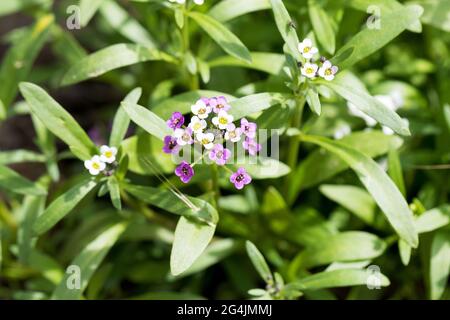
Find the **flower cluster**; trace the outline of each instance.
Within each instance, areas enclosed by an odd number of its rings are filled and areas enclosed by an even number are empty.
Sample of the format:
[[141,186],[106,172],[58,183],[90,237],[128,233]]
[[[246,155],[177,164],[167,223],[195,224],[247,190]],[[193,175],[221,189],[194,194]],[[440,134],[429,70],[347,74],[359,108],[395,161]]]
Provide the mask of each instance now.
[[100,147],[100,155],[96,155],[91,158],[92,159],[84,161],[84,165],[91,175],[95,176],[102,172],[106,173],[107,164],[112,164],[115,162],[117,153],[117,148],[104,145]]
[[306,77],[311,79],[315,78],[319,76],[323,78],[328,81],[333,80],[335,75],[338,71],[338,66],[333,66],[331,62],[322,57],[321,56],[320,62],[323,64],[319,67],[320,66],[312,61],[314,57],[318,52],[318,48],[314,47],[310,39],[306,38],[297,46],[299,50],[302,55],[307,61],[301,68],[302,75]]
[[[170,154],[177,154],[183,146],[195,144],[201,145],[206,151],[203,156],[207,155],[210,160],[219,166],[223,166],[228,162],[232,155],[232,151],[224,146],[226,144],[241,142],[243,147],[250,155],[255,156],[261,149],[261,145],[256,142],[257,125],[244,118],[240,121],[239,126],[234,123],[234,116],[228,113],[231,107],[226,98],[222,96],[217,97],[199,99],[191,108],[192,115],[189,123],[185,125],[185,117],[179,112],[174,112],[167,122],[168,127],[173,130],[173,134],[164,138],[163,152]],[[192,165],[184,161],[176,168],[175,173],[183,183],[188,183],[195,173],[193,168],[195,164]],[[239,168],[237,172],[233,172],[230,179],[237,189],[241,189],[246,185],[250,183],[252,179],[246,172],[244,168]]]
[[[186,2],[186,0],[169,0],[169,2],[181,4],[185,4]],[[204,0],[193,0],[194,3],[198,5],[200,5],[204,4]]]

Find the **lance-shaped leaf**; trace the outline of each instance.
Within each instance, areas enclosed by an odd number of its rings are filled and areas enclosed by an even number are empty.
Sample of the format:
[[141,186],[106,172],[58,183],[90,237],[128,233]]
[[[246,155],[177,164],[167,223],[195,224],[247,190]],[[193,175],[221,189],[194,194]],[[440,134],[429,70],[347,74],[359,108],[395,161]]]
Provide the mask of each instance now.
[[269,0],[244,0],[246,1],[238,0],[224,0],[215,5],[209,12],[208,14],[217,20],[221,22],[226,22],[231,20],[237,17],[253,12],[272,8]]
[[[367,285],[370,274],[368,271],[359,269],[342,269],[340,270],[335,270],[322,272],[309,276],[305,277],[300,280],[291,283],[287,286],[300,290],[315,290],[329,288]],[[388,278],[380,273],[376,275],[379,281],[379,285],[382,287],[389,286],[390,282]]]
[[134,122],[141,127],[146,131],[152,135],[162,140],[163,140],[165,136],[172,134],[165,121],[151,111],[141,106],[134,103],[126,102],[122,102],[121,107],[123,107],[125,111],[131,119]]
[[258,52],[251,52],[252,63],[248,63],[236,58],[230,56],[226,56],[215,58],[207,63],[210,68],[227,66],[234,67],[240,67],[252,69],[262,71],[274,75],[280,75],[283,67],[285,66],[286,60],[284,55],[274,53]]
[[96,13],[100,7],[106,0],[79,0],[79,4],[77,7],[81,25],[83,27],[87,26],[89,22]]
[[286,44],[294,58],[299,61],[303,61],[302,60],[300,53],[298,49],[299,40],[295,29],[293,25],[293,21],[284,5],[282,0],[270,0],[271,6],[273,11],[276,24],[279,31]]
[[[127,222],[120,222],[109,227],[98,236],[84,248],[70,264],[72,266],[77,266],[77,269],[67,269],[71,272],[66,272],[63,279],[55,289],[52,295],[52,299],[61,300],[71,300],[80,299],[92,276],[99,266],[109,251],[121,235],[125,230],[127,226]],[[77,279],[77,274],[80,282],[80,286],[69,287],[68,283],[74,284],[71,279]]]
[[21,149],[15,149],[17,150],[5,151],[0,152],[0,164],[6,165],[7,164],[27,162],[45,162],[45,156],[41,154],[32,151]]
[[175,62],[174,58],[164,53],[149,47],[133,44],[116,44],[97,51],[80,60],[69,69],[62,80],[62,85],[68,85],[72,84],[102,75],[112,70],[131,65],[142,62],[161,60],[169,62]]
[[251,95],[238,99],[234,100],[230,102],[231,108],[228,112],[233,115],[235,120],[254,114],[269,108],[275,105],[286,102],[291,96],[286,94],[276,93],[260,93]]
[[342,69],[347,68],[376,51],[384,46],[417,21],[424,10],[419,6],[402,6],[402,7],[392,11],[384,13],[379,17],[379,27],[375,24],[368,27],[358,33],[337,52],[335,57],[332,60],[333,64],[337,64]]
[[357,150],[353,149],[342,143],[331,140],[326,138],[314,136],[301,136],[303,141],[314,143],[335,154],[348,164],[355,172],[360,180],[372,196],[385,215],[387,219],[398,234],[402,238],[411,246],[415,248],[418,244],[418,236],[414,226],[413,215],[408,205],[403,196],[396,186],[381,167],[374,161]]
[[306,93],[306,100],[311,110],[318,115],[322,114],[321,113],[321,104],[319,98],[318,92],[313,88],[309,88]]
[[50,131],[56,136],[66,143],[72,150],[76,150],[76,155],[84,161],[97,152],[97,148],[72,116],[40,87],[31,83],[20,83],[20,90],[31,110],[47,128]]
[[54,17],[53,15],[43,15],[36,23],[33,27],[29,29],[14,43],[5,56],[1,64],[0,73],[0,83],[2,84],[0,87],[0,107],[3,103],[3,108],[0,108],[0,119],[6,115],[6,110],[13,101],[17,93],[19,82],[27,78],[34,61],[48,37],[49,31],[53,25]]
[[317,39],[324,49],[330,54],[334,54],[335,48],[335,36],[334,31],[332,27],[332,20],[321,6],[316,1],[308,0],[309,16]]
[[45,195],[47,194],[46,190],[39,185],[34,183],[31,181],[23,177],[8,167],[0,165],[0,187],[9,190],[13,192],[22,194],[27,195],[33,195],[37,196],[41,195]]
[[429,293],[430,299],[436,300],[440,299],[445,290],[447,286],[447,280],[449,275],[450,267],[450,230],[443,230],[436,233],[433,238],[431,244],[430,260],[429,271]]
[[235,57],[251,63],[251,56],[249,51],[239,38],[230,31],[222,24],[220,22],[209,16],[198,12],[190,12],[189,15],[224,51],[231,55]]
[[272,158],[265,157],[259,156],[261,157],[254,158],[238,159],[237,163],[231,166],[236,170],[240,167],[245,168],[252,178],[257,179],[263,179],[278,178],[286,175],[290,173],[290,168],[285,164],[277,160]]
[[45,233],[47,231],[74,209],[77,204],[97,185],[97,181],[96,181],[90,177],[85,179],[54,200],[37,219],[33,228],[34,232],[38,235]]
[[369,94],[362,83],[351,74],[346,72],[338,75],[333,81],[319,80],[317,82],[328,87],[344,98],[346,100],[350,102],[361,111],[374,119],[381,124],[390,128],[401,135],[410,135],[409,127],[408,123],[404,120],[395,112]]
[[249,257],[252,262],[252,263],[264,281],[269,282],[273,280],[273,276],[271,271],[269,267],[262,254],[252,242],[248,241],[246,241],[246,250]]

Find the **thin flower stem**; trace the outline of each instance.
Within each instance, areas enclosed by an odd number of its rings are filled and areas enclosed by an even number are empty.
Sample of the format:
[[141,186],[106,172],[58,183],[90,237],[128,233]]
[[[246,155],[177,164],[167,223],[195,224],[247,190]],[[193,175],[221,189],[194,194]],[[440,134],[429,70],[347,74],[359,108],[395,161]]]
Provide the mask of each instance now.
[[212,183],[211,188],[214,193],[215,202],[215,206],[217,209],[219,199],[220,197],[220,190],[218,172],[218,167],[216,164],[212,164],[211,167]]

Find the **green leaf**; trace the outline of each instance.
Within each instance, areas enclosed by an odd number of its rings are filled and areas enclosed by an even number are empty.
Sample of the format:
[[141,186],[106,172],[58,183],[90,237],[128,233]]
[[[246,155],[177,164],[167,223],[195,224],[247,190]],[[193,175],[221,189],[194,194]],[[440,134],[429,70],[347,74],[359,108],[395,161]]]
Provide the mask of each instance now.
[[0,73],[0,100],[3,105],[0,109],[0,120],[6,116],[6,110],[14,100],[17,93],[19,82],[25,80],[30,72],[34,61],[42,48],[48,37],[49,33],[54,21],[54,16],[49,14],[41,17],[32,28],[28,29],[11,47],[6,54],[1,64]]
[[255,268],[258,272],[263,280],[267,282],[273,281],[273,276],[268,265],[264,258],[264,257],[261,253],[253,243],[249,241],[246,241],[246,249],[247,253]]
[[313,88],[309,88],[306,93],[306,100],[311,110],[312,111],[318,115],[320,116],[321,112],[321,104],[319,98],[318,92],[314,89]]
[[216,224],[218,220],[218,215],[216,210],[207,202],[201,199],[190,197],[180,194],[173,190],[167,190],[150,187],[125,184],[124,189],[135,197],[146,203],[175,214],[183,216],[187,218],[212,225]]
[[110,195],[111,201],[114,207],[119,210],[122,210],[121,200],[120,193],[120,189],[118,181],[116,177],[114,176],[110,176],[112,177],[109,177],[107,182]]
[[31,151],[28,150],[16,149],[17,150],[5,151],[0,152],[0,164],[5,165],[14,163],[31,162],[45,162],[46,160],[44,155]]
[[403,177],[401,165],[398,153],[396,149],[393,148],[389,150],[388,157],[388,174],[404,196],[406,196],[406,190]]
[[374,119],[381,124],[390,128],[399,134],[408,136],[410,133],[407,122],[401,118],[397,113],[370,95],[364,87],[364,86],[356,77],[349,73],[344,72],[339,74],[333,81],[317,80],[316,82],[321,84],[331,89],[346,100],[350,102],[361,111]]
[[90,177],[83,180],[53,201],[37,219],[33,229],[36,234],[39,235],[43,234],[51,228],[65,216],[74,209],[77,204],[97,185],[96,181]]
[[270,0],[276,24],[278,29],[288,48],[290,52],[297,61],[301,61],[303,60],[298,49],[299,40],[296,32],[294,27],[291,25],[293,21],[284,5],[282,0]]
[[220,22],[209,16],[198,12],[189,12],[189,16],[194,19],[199,26],[226,52],[230,55],[248,62],[251,63],[251,56],[249,51],[243,43],[230,31],[223,25]]
[[50,0],[28,0],[24,1],[10,0],[2,0],[2,4],[0,7],[0,16],[8,15],[17,12],[21,10],[24,10],[30,7],[38,5],[46,5],[48,4]]
[[399,239],[398,244],[399,251],[401,260],[403,264],[403,265],[407,266],[408,265],[410,261],[412,248],[402,239]]
[[[259,157],[252,159],[246,159],[244,164],[238,163],[232,167],[236,168],[241,167],[245,168],[252,178],[257,179],[265,179],[278,178],[286,175],[290,173],[290,168],[285,164],[277,160],[272,158]],[[254,161],[255,163],[250,162]]]
[[[122,106],[119,106],[114,119],[110,136],[110,140],[109,144],[112,146],[119,147],[127,132],[129,125],[130,121],[129,117]],[[127,95],[123,101],[124,102],[132,104],[137,104],[141,96],[142,92],[142,88],[136,88]]]
[[165,136],[173,134],[164,120],[163,120],[154,113],[146,108],[134,103],[126,102],[122,102],[121,105],[130,118],[134,122],[141,127],[146,131],[152,135],[162,140],[163,140]]
[[215,5],[209,12],[208,14],[212,17],[221,22],[226,22],[231,20],[237,17],[253,12],[268,9],[272,8],[271,7],[269,0],[244,0],[246,1],[238,0],[224,0]]
[[83,161],[87,159],[97,152],[97,148],[72,116],[60,105],[41,88],[34,84],[24,82],[20,84],[20,90],[33,114],[35,114],[47,128],[51,132],[63,141],[72,149],[76,150],[79,153],[77,154]]
[[236,120],[259,112],[269,108],[275,105],[283,103],[292,96],[286,94],[276,93],[259,93],[257,94],[251,95],[238,99],[234,100],[230,102],[231,108],[229,113],[234,116],[234,120]]
[[349,147],[343,143],[334,141],[326,138],[313,136],[303,136],[302,140],[316,144],[337,155],[351,167],[355,172],[360,180],[372,196],[400,237],[404,239],[410,246],[416,248],[418,244],[418,236],[414,226],[413,215],[401,193],[384,171],[376,162],[359,151]]
[[13,170],[5,166],[0,165],[0,187],[9,190],[13,192],[22,194],[27,195],[33,195],[37,196],[42,195],[46,195],[46,190],[40,186],[23,177],[17,173]]
[[[309,155],[297,168],[294,173],[294,179],[292,179],[292,184],[289,190],[289,194],[288,198],[290,203],[294,201],[299,191],[309,188],[318,184],[349,168],[349,165],[334,154],[329,152],[323,152],[323,150],[317,150]],[[367,131],[362,132],[357,132],[343,138],[340,142],[350,147],[358,150],[368,157],[373,158],[385,154],[392,147],[398,148],[402,145],[402,140],[395,136],[388,136],[379,131]]]
[[432,240],[431,246],[430,261],[429,273],[430,285],[429,295],[431,299],[435,300],[440,299],[445,290],[447,286],[447,280],[449,275],[450,267],[450,234],[449,230],[443,230],[436,233]]
[[449,11],[450,13],[450,2],[446,1],[432,0],[422,0],[418,1],[413,1],[420,5],[424,8],[424,13],[421,19],[423,22],[431,25],[437,28],[439,28],[447,32],[450,32]]
[[365,190],[355,186],[347,185],[321,185],[319,189],[325,196],[332,200],[336,202],[354,214],[363,221],[369,225],[373,225],[375,221],[375,213],[376,205],[374,201],[370,195]]
[[[315,290],[329,288],[353,286],[367,285],[369,273],[365,270],[355,269],[344,269],[340,270],[337,270],[322,272],[309,276],[303,278],[288,285],[300,290]],[[381,274],[378,274],[380,282],[380,286],[384,287],[390,285],[389,279],[385,276]]]
[[164,100],[153,107],[152,111],[159,116],[164,119],[168,119],[172,113],[177,111],[183,114],[191,113],[191,106],[195,104],[196,101],[203,97],[209,97],[222,96],[226,97],[229,102],[236,99],[235,97],[221,92],[216,91],[204,90],[199,90],[197,91],[192,91],[180,94]]
[[354,231],[349,231],[333,235],[325,239],[321,239],[298,255],[295,260],[299,261],[301,265],[307,268],[328,264],[334,262],[342,262],[362,260],[370,260],[379,256],[385,251],[386,247],[385,242],[374,235],[366,232]]
[[146,28],[145,28],[124,9],[118,4],[113,0],[108,0],[101,5],[100,9],[100,13],[109,24],[122,35],[126,38],[138,44],[151,48],[155,49],[157,47],[155,41]]
[[81,27],[83,27],[87,26],[89,22],[96,13],[105,0],[80,0],[78,5],[79,11],[79,15]]
[[59,283],[63,276],[63,271],[59,263],[53,258],[33,248],[30,253],[29,260],[28,262],[30,267],[40,272],[44,278],[45,278],[55,285]]
[[444,205],[439,207],[426,211],[416,218],[415,222],[415,226],[418,233],[423,233],[430,232],[449,224],[450,220],[450,205]]
[[400,8],[382,14],[379,21],[380,23],[380,28],[366,28],[357,34],[341,48],[338,51],[332,60],[333,64],[337,65],[342,69],[348,68],[354,64],[378,50],[387,44],[419,19],[421,12],[417,8],[417,6],[403,6]]
[[71,300],[80,299],[92,276],[103,260],[109,251],[116,242],[120,236],[125,230],[127,226],[127,222],[120,222],[109,227],[85,247],[75,258],[70,265],[79,267],[80,275],[80,289],[69,288],[67,284],[71,282],[71,278],[77,274],[66,273],[63,279],[55,289],[52,295],[52,299],[61,300]]
[[170,258],[170,266],[172,275],[176,276],[188,270],[203,252],[208,245],[214,234],[216,228],[216,224],[210,225],[191,221],[184,217],[180,217],[175,230],[175,236]]
[[80,82],[88,79],[97,77],[106,73],[112,70],[142,62],[160,60],[174,63],[174,58],[162,52],[156,50],[152,48],[134,44],[121,44],[116,44],[97,51],[80,60],[69,69],[62,79],[62,85],[68,85]]
[[236,58],[229,56],[224,56],[215,58],[208,62],[209,67],[211,68],[227,66],[232,67],[240,67],[252,69],[265,72],[274,75],[280,75],[284,66],[286,62],[284,55],[274,53],[258,52],[250,52],[252,62],[248,63]]
[[321,6],[315,1],[308,0],[309,16],[313,27],[314,33],[317,39],[324,49],[330,54],[334,54],[335,50],[335,36],[334,31],[332,27],[332,23],[331,19]]

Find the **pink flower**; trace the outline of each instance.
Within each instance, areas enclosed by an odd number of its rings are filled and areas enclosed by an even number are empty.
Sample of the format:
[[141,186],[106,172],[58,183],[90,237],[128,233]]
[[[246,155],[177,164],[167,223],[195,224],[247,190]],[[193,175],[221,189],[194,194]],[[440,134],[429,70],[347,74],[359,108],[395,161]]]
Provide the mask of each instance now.
[[167,122],[168,127],[172,129],[174,129],[181,128],[184,123],[184,116],[179,112],[174,112],[171,117]]
[[241,189],[246,185],[250,183],[251,183],[252,179],[248,174],[244,168],[240,167],[237,171],[238,172],[233,173],[230,178],[230,182],[232,182],[235,186],[236,188],[240,190]]
[[226,111],[228,111],[231,107],[228,103],[226,98],[222,96],[218,96],[220,97],[217,97],[209,99],[209,105],[213,108],[213,112],[218,114],[221,110]]
[[255,140],[248,137],[247,136],[243,142],[243,148],[248,151],[250,155],[254,156],[259,152],[261,151],[261,144],[258,144]]
[[216,144],[210,152],[209,155],[209,159],[213,161],[218,165],[224,165],[230,157],[231,153],[232,152],[228,149],[224,148],[222,144]]
[[256,131],[257,127],[256,123],[249,122],[246,118],[242,118],[241,121],[241,130],[243,134],[250,138],[255,138],[256,134]]

